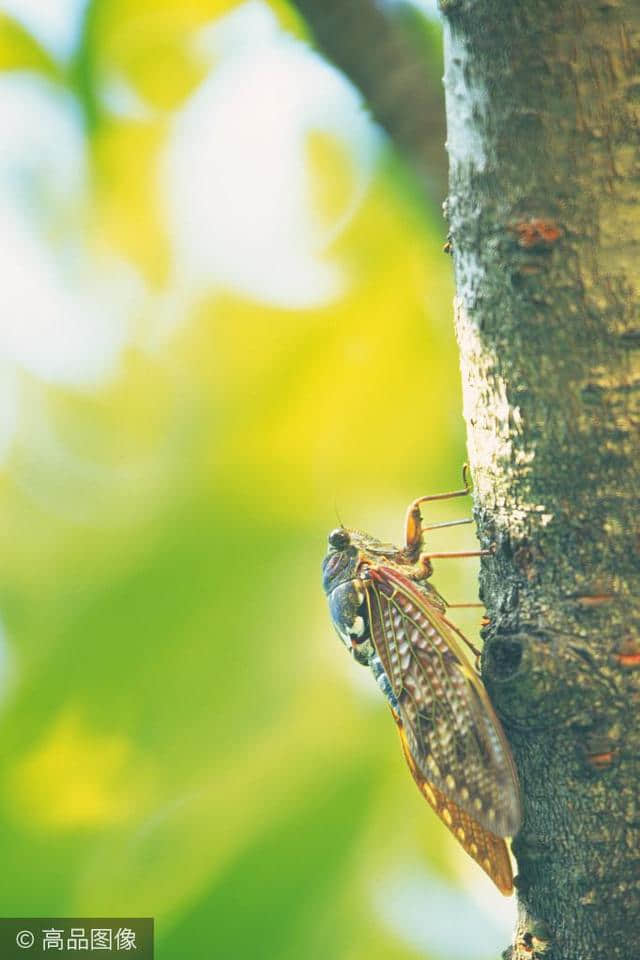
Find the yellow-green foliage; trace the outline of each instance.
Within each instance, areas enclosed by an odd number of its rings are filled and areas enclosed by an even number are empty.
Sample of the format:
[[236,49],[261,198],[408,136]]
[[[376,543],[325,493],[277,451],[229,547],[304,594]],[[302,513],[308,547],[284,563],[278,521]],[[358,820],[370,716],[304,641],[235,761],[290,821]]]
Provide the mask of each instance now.
[[[175,279],[172,240],[156,178],[172,116],[210,70],[190,46],[196,28],[236,6],[231,0],[95,0],[88,10],[75,57],[63,67],[8,16],[0,27],[0,59],[4,69],[40,71],[74,100],[83,116],[88,162],[87,194],[53,223],[47,243],[74,230],[88,259],[118,258],[134,268],[145,289],[128,316],[129,333],[110,374],[83,385],[46,378],[14,361],[16,426],[0,468],[2,617],[6,635],[1,735],[0,898],[4,915],[155,915],[161,960],[214,957],[255,960],[410,960],[419,954],[377,915],[376,896],[394,872],[420,863],[452,883],[468,869],[410,783],[385,706],[341,648],[329,624],[318,574],[328,531],[341,520],[386,537],[400,537],[404,505],[416,495],[458,486],[464,451],[457,364],[450,317],[452,291],[441,222],[424,219],[386,147],[367,190],[318,256],[340,267],[344,292],[303,310],[269,304],[221,285],[188,297]],[[350,204],[357,175],[348,149],[332,134],[317,128],[308,132],[306,148],[310,216],[329,227]],[[100,103],[99,87],[112,74],[127,82],[148,109],[137,117],[110,114]],[[451,599],[475,599],[473,570],[451,570],[437,579]],[[283,26],[302,38],[305,29],[283,2],[272,6]]]

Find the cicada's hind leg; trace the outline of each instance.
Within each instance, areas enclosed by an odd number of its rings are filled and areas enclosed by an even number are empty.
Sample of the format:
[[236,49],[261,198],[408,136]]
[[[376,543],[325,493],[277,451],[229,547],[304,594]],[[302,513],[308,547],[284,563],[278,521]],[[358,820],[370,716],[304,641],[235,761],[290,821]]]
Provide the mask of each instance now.
[[455,632],[465,644],[474,656],[475,658],[475,667],[478,672],[480,672],[480,665],[481,651],[463,634],[461,630],[446,617],[442,615],[442,618],[449,628]]

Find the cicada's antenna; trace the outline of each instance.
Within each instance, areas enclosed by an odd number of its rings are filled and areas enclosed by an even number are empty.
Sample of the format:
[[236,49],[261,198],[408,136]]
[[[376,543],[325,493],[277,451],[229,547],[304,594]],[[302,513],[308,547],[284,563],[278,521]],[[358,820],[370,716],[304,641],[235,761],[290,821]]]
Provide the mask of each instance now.
[[345,529],[344,525],[341,518],[337,505],[337,502],[334,498],[334,509],[337,521],[341,529]]

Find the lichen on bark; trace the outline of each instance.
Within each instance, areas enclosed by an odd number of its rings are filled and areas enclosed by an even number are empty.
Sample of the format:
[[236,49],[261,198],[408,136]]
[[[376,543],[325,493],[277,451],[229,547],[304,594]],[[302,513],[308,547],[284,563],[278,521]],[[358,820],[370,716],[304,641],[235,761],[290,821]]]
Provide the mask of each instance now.
[[640,328],[638,278],[640,240],[640,6],[637,1],[451,0],[441,5],[446,18],[445,69],[450,186],[447,208],[456,271],[456,318],[478,529],[484,545],[495,544],[495,554],[483,564],[481,590],[491,623],[486,630],[483,675],[512,743],[522,785],[525,820],[513,847],[518,861],[520,918],[511,956],[566,960],[638,957],[640,906],[640,714],[640,531],[638,521],[638,464],[640,460]]

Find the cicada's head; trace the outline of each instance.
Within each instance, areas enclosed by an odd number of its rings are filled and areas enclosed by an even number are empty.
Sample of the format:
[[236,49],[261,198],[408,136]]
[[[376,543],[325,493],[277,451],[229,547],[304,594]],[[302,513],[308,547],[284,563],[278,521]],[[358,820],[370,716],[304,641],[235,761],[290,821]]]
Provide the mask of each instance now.
[[328,551],[323,562],[323,587],[328,596],[340,584],[358,577],[363,566],[370,565],[384,559],[393,560],[403,552],[392,544],[383,542],[360,531],[340,527],[333,530],[328,536]]
[[[343,643],[358,662],[368,665],[373,649],[370,639],[366,581],[361,574],[361,569],[384,549],[384,545],[362,533],[341,527],[330,532],[328,540],[328,551],[323,562],[323,586],[328,598],[331,617],[335,628]],[[386,552],[394,552],[395,548],[387,545]]]
[[350,531],[343,527],[338,527],[330,533],[328,539],[328,551],[324,559],[322,571],[323,575],[323,587],[327,596],[340,584],[350,580],[357,576],[358,567],[360,563],[360,552],[352,540]]

